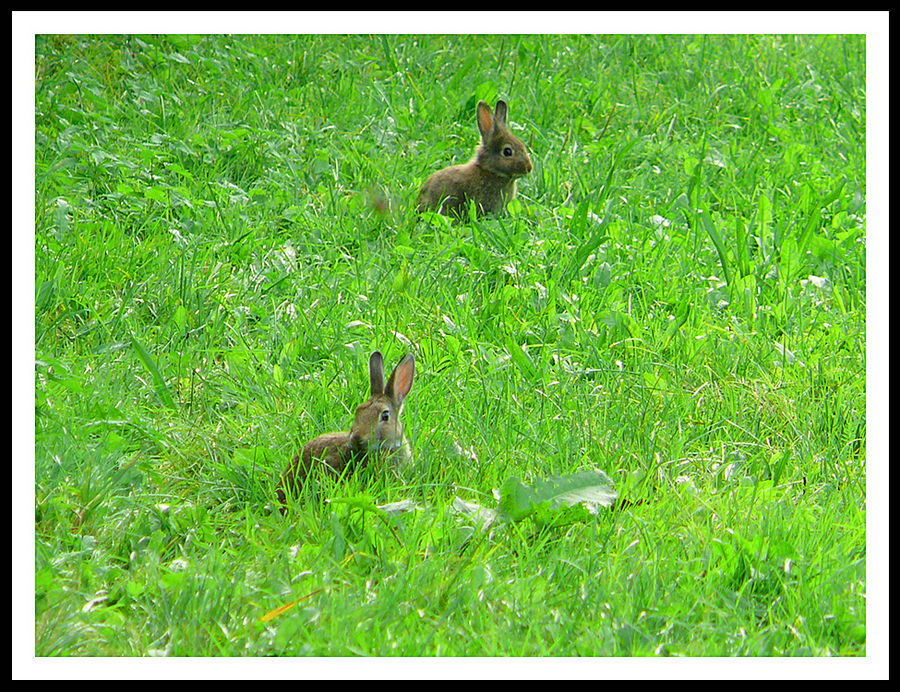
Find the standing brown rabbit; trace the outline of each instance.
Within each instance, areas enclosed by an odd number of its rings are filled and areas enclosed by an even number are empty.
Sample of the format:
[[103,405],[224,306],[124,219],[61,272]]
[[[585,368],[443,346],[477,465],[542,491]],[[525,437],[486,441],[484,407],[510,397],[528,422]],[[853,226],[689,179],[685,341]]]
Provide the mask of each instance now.
[[383,356],[376,350],[369,359],[370,399],[357,408],[354,421],[349,432],[326,433],[308,442],[283,472],[277,494],[278,500],[284,512],[287,496],[296,496],[308,476],[317,468],[339,476],[349,464],[363,466],[373,457],[389,458],[400,463],[411,460],[411,454],[400,419],[403,403],[411,388],[414,375],[414,354],[409,354],[396,366],[385,385]]
[[507,129],[507,103],[498,99],[493,116],[487,103],[481,100],[477,106],[477,122],[482,140],[473,157],[468,163],[445,168],[433,174],[421,187],[417,200],[417,211],[435,210],[458,217],[464,216],[470,200],[475,202],[479,213],[499,213],[505,210],[506,203],[516,195],[516,179],[531,172],[532,164],[524,143]]

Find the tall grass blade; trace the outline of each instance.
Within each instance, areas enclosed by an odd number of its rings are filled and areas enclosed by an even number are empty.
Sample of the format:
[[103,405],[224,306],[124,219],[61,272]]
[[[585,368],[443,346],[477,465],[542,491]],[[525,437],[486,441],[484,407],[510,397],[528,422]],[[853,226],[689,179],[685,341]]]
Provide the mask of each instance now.
[[712,221],[704,211],[697,211],[696,214],[707,234],[711,239],[719,257],[722,268],[725,275],[726,283],[730,286],[732,282],[732,274],[726,248],[718,231]]
[[138,356],[151,375],[157,395],[166,407],[175,410],[177,407],[162,375],[154,360],[145,347],[131,334],[131,342]]

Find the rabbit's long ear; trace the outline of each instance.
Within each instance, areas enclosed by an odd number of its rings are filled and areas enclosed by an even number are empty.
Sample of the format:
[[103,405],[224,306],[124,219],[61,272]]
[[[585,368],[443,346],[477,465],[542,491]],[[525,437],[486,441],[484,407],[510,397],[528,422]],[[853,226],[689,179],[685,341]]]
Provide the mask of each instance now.
[[396,366],[387,383],[385,394],[399,407],[410,391],[412,386],[414,375],[414,354],[410,353]]
[[506,126],[507,118],[507,104],[502,100],[498,100],[495,107],[494,114],[494,127],[498,129]]
[[383,394],[385,389],[384,370],[384,362],[382,354],[378,351],[374,351],[370,357],[369,364],[370,386],[370,392],[371,396],[379,396]]
[[482,141],[486,141],[493,130],[494,124],[494,120],[489,105],[483,100],[477,104],[477,122],[479,130],[482,136]]

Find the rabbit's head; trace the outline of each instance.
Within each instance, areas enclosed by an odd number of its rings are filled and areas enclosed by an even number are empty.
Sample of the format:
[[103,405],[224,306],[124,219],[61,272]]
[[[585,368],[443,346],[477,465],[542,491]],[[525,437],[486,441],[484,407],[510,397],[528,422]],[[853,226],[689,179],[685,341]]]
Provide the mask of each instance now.
[[382,355],[378,350],[371,355],[369,362],[370,388],[370,398],[357,409],[351,430],[349,444],[354,451],[366,454],[383,452],[389,454],[399,450],[404,443],[403,427],[400,418],[404,401],[411,388],[414,375],[414,354],[409,354],[396,366],[386,383],[384,376],[384,361]]
[[519,178],[531,172],[532,164],[525,144],[507,128],[507,104],[502,100],[498,100],[493,115],[488,104],[480,100],[477,106],[477,124],[483,140],[476,153],[475,160],[477,165],[499,176],[511,179]]

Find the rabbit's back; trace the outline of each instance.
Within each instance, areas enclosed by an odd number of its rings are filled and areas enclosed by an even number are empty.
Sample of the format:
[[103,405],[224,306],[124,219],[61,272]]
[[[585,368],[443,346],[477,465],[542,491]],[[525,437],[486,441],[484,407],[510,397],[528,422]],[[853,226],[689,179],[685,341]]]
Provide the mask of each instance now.
[[479,166],[476,161],[466,164],[449,167],[436,172],[422,185],[417,198],[417,208],[419,212],[431,210],[460,217],[465,215],[470,201],[475,201],[478,213],[501,213],[507,202],[516,196],[516,180],[511,178],[502,178]]
[[283,472],[277,493],[279,502],[284,506],[287,494],[296,495],[297,491],[303,486],[314,466],[319,465],[333,473],[340,474],[352,458],[352,451],[349,445],[350,434],[346,432],[335,432],[321,435],[308,442],[303,448],[300,455],[296,455],[288,466]]

